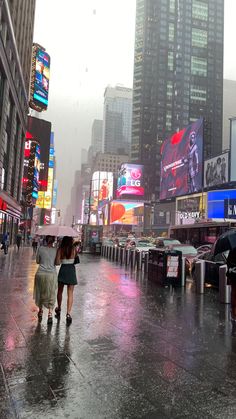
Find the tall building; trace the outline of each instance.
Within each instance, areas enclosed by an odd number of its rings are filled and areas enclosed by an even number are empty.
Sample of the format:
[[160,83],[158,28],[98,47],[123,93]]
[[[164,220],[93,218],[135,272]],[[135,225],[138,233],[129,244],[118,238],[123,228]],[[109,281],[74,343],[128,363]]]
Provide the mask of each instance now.
[[95,119],[92,126],[92,133],[91,144],[93,148],[95,154],[102,151],[102,138],[103,122],[104,121],[100,120]]
[[122,154],[126,154],[130,152],[132,121],[132,89],[120,86],[112,87],[109,86],[105,89],[104,100],[103,134],[103,150],[105,153]]
[[230,146],[230,120],[228,119],[235,117],[236,115],[236,81],[234,80],[230,80],[224,79],[223,109],[223,150],[228,149]]
[[27,124],[28,102],[28,91],[30,76],[31,60],[35,7],[35,0],[2,0],[0,10],[0,236],[7,230],[10,234],[10,239],[14,238],[16,232],[20,221],[21,209],[20,205],[24,154],[25,136]]
[[132,149],[131,153],[132,161],[145,164],[147,176],[146,184],[147,198],[157,198],[159,193],[160,151],[161,142],[168,135],[178,130],[202,116],[205,120],[205,157],[220,152],[222,147],[223,72],[223,43],[224,21],[224,0],[137,0],[136,17],[136,30],[134,68],[133,103],[132,138]]

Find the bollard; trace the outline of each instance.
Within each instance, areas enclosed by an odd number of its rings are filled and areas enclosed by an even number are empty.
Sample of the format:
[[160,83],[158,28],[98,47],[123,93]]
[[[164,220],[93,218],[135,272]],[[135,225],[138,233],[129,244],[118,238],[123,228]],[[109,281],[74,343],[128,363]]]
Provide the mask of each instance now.
[[114,251],[114,261],[117,261],[118,253],[118,248],[119,247],[115,246]]
[[227,265],[224,265],[219,267],[219,297],[220,303],[226,304],[230,304],[231,302],[231,286],[227,284],[227,279],[226,275],[227,269]]
[[102,244],[101,251],[101,256],[103,256],[104,246]]
[[148,252],[145,252],[144,257],[144,271],[147,273],[148,272],[148,268],[149,254]]
[[131,253],[130,249],[126,249],[125,254],[125,264],[126,266],[129,265],[130,261],[130,251]]
[[104,253],[104,257],[107,258],[107,246],[105,246]]
[[111,260],[112,259],[113,247],[114,246],[110,246],[109,259]]
[[205,278],[205,261],[203,260],[196,262],[195,268],[196,284],[196,292],[199,294],[204,294]]
[[186,283],[186,267],[185,262],[186,264],[186,258],[184,257],[182,257],[182,270],[181,285],[183,287],[185,287]]
[[135,269],[136,256],[136,252],[135,250],[131,250],[130,264],[131,268],[131,269]]
[[121,256],[121,249],[122,248],[118,247],[118,252],[117,261],[120,262]]
[[137,268],[138,270],[142,269],[142,251],[138,252],[140,251],[136,251],[136,258]]
[[125,249],[123,248],[121,248],[121,254],[120,261],[121,265],[124,264],[125,258]]

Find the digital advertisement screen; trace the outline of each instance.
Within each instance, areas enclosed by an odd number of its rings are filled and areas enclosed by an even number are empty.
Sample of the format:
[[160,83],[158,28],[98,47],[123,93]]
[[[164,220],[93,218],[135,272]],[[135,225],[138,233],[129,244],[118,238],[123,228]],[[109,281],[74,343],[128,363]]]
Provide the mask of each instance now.
[[122,164],[118,176],[117,189],[116,193],[116,197],[119,198],[124,195],[137,196],[144,196],[143,177],[143,165],[139,165],[126,163]]
[[27,133],[28,137],[33,139],[40,144],[40,162],[39,185],[39,190],[43,191],[47,191],[48,173],[50,154],[51,127],[51,123],[42,119],[36,118],[37,117],[28,116],[28,122]]
[[161,174],[160,195],[160,199],[163,200],[197,192],[202,190],[203,178],[203,119],[199,119],[187,127],[174,134],[163,143],[161,151]]
[[142,202],[134,202],[122,201],[116,200],[118,201],[112,201],[110,208],[110,224],[113,225],[123,225],[121,224],[127,225],[131,225],[135,226],[142,225],[143,221],[144,211],[144,203]]
[[49,83],[50,75],[50,56],[43,50],[38,48],[36,52],[35,74],[34,89],[33,97],[34,101],[39,102],[43,105],[43,107],[47,108],[48,104]]
[[109,202],[113,197],[113,173],[111,172],[100,172],[98,171],[93,173],[92,179],[91,194],[90,200],[91,210],[97,211],[95,210],[97,210],[99,206],[103,206]]
[[229,154],[227,151],[226,153],[222,153],[222,154],[213,158],[209,159],[204,162],[204,187],[210,187],[225,184],[223,183],[228,183],[229,179]]
[[234,161],[234,157],[236,156],[236,119],[232,119],[231,122],[231,134],[230,145],[231,155],[230,174],[230,181],[236,182],[236,165]]
[[207,207],[208,211],[208,219],[220,219],[224,220],[226,218],[225,215],[225,205],[232,200],[236,200],[236,189],[231,189],[229,190],[221,190],[208,192],[208,203]]

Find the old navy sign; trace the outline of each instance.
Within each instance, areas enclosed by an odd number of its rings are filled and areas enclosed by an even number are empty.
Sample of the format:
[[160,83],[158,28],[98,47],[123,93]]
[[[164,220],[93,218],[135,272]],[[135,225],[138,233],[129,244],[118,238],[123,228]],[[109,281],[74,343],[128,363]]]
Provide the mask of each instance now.
[[180,219],[199,219],[201,217],[201,213],[198,211],[194,211],[192,212],[180,212],[179,217],[180,215]]
[[224,217],[227,219],[236,219],[236,199],[225,199],[224,202]]

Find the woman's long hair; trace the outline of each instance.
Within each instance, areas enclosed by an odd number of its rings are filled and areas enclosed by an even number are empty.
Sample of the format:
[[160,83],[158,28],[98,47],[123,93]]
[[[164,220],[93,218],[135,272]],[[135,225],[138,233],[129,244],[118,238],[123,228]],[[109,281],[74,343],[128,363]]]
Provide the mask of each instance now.
[[64,236],[61,243],[60,247],[61,251],[61,256],[62,260],[63,258],[70,259],[72,255],[73,249],[73,238],[68,236]]

